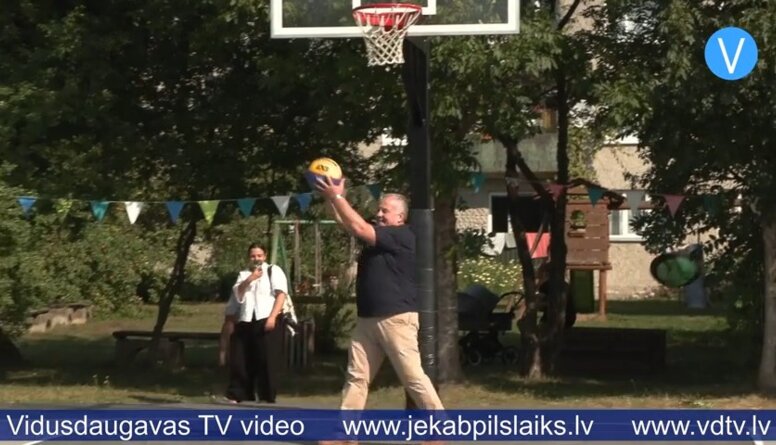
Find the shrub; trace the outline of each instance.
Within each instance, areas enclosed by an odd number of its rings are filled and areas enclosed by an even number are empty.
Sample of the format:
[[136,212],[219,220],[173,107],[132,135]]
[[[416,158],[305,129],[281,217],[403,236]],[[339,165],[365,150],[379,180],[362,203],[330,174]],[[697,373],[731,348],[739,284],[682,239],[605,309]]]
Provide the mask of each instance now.
[[459,263],[459,267],[457,279],[459,289],[463,289],[472,284],[480,284],[486,287],[495,293],[500,294],[515,290],[522,288],[522,278],[520,265],[515,261],[510,261],[504,262],[491,258],[480,256],[481,257],[463,259]]
[[467,258],[475,258],[481,256],[483,248],[484,246],[493,247],[493,243],[491,238],[484,229],[475,229],[470,228],[459,231],[457,234],[456,247],[460,257]]
[[301,305],[297,307],[299,319],[312,318],[315,323],[315,338],[316,348],[323,353],[331,353],[340,349],[340,344],[348,338],[354,326],[355,314],[351,301],[352,295],[352,285],[342,284],[321,294],[321,304]]

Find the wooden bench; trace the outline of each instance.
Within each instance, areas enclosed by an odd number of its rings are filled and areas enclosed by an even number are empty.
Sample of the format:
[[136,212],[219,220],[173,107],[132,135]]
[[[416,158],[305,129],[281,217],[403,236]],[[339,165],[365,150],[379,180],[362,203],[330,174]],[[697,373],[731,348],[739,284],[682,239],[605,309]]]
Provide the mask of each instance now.
[[665,369],[667,336],[665,330],[655,329],[574,327],[566,331],[558,365],[562,371],[585,372],[607,374],[644,374],[660,372]]
[[[201,341],[218,343],[220,339],[220,333],[214,332],[197,332],[167,331],[162,333],[159,346],[160,359],[167,365],[173,367],[183,366],[184,361],[185,343],[189,341]],[[310,366],[314,352],[314,336],[315,326],[313,320],[300,320],[296,335],[292,336],[285,333],[283,342],[286,354],[288,368],[304,368]],[[115,350],[116,364],[125,365],[132,362],[138,354],[147,349],[153,335],[152,331],[122,330],[113,332],[112,336],[116,339]]]

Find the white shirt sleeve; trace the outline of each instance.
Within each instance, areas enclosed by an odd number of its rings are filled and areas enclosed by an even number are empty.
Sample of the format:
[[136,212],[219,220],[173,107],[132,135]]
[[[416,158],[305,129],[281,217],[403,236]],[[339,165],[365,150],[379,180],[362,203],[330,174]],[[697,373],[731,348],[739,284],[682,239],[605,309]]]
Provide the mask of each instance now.
[[232,288],[232,295],[235,299],[238,304],[244,303],[244,299],[245,295],[243,295],[243,301],[240,301],[238,295],[238,288],[239,284],[243,282],[248,276],[252,273],[248,271],[241,271],[238,276],[236,281]]
[[276,295],[278,292],[282,292],[288,295],[288,288],[286,275],[280,267],[276,265],[272,265],[271,289],[272,295]]

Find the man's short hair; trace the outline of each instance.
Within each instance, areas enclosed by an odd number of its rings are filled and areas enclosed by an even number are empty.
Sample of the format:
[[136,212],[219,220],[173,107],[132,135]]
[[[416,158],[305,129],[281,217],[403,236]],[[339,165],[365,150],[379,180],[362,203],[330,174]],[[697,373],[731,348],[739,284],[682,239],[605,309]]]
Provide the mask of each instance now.
[[400,205],[400,209],[404,215],[404,221],[406,222],[409,216],[409,210],[408,199],[404,195],[396,193],[388,193],[383,195],[382,200],[388,199],[392,199],[398,201]]

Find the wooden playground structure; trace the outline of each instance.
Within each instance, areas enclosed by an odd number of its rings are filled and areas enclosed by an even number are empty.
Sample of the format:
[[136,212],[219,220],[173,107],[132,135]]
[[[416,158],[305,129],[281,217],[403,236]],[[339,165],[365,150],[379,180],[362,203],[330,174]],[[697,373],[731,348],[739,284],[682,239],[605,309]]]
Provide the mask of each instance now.
[[[566,222],[567,268],[569,272],[571,288],[577,293],[592,294],[583,296],[581,300],[594,301],[594,274],[598,271],[598,316],[606,317],[607,287],[607,272],[612,269],[609,257],[610,240],[609,235],[609,210],[619,208],[622,200],[613,199],[616,195],[612,192],[606,192],[602,198],[594,205],[590,202],[587,187],[583,186],[578,186],[567,190]],[[592,308],[588,308],[587,312],[592,312]]]

